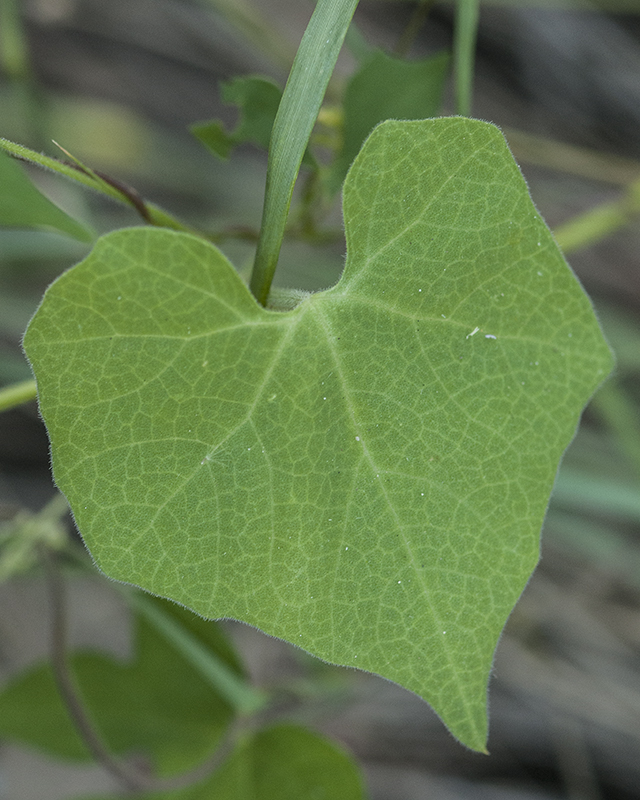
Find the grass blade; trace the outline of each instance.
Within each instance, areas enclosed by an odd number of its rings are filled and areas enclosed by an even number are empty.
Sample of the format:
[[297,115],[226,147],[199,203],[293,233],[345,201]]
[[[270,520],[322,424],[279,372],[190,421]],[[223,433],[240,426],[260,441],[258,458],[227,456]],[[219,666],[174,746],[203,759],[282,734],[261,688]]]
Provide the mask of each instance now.
[[290,74],[276,118],[271,138],[262,224],[250,286],[253,294],[261,304],[265,306],[277,263],[294,186],[305,150],[351,19],[358,4],[358,0],[319,0],[303,37]]

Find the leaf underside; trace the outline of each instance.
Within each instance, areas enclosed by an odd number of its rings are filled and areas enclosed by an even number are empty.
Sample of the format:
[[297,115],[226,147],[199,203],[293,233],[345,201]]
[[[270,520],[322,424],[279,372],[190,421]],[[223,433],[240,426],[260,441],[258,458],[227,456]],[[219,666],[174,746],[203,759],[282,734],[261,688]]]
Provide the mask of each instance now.
[[24,344],[37,376],[42,412],[51,436],[54,473],[97,564],[110,576],[179,601],[206,617],[239,619],[296,644],[325,660],[376,672],[423,696],[462,742],[481,751],[486,746],[486,687],[498,637],[538,558],[540,529],[561,455],[571,439],[586,401],[611,368],[611,357],[588,300],[532,204],[523,180],[497,128],[482,122],[457,118],[385,123],[375,129],[351,169],[343,190],[348,262],[337,286],[309,297],[287,314],[260,308],[219,250],[196,238],[163,230],[126,229],[101,238],[90,256],[51,286],[27,333]]

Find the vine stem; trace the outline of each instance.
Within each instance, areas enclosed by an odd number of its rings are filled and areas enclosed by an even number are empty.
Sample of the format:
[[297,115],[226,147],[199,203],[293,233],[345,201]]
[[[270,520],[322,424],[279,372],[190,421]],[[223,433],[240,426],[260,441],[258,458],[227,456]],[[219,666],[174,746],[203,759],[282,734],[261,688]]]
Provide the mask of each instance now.
[[456,113],[462,116],[471,116],[475,54],[477,32],[479,17],[479,0],[457,0],[454,36],[454,64],[455,84],[454,88],[455,96]]
[[[67,620],[64,583],[52,549],[43,544],[39,546],[40,557],[44,567],[48,590],[51,613],[50,654],[55,680],[64,704],[81,739],[96,761],[116,779],[125,790],[135,793],[144,792],[165,792],[183,789],[202,782],[211,776],[231,754],[239,739],[256,725],[256,714],[239,716],[229,727],[224,737],[209,758],[188,771],[170,777],[158,778],[127,765],[111,753],[89,715],[77,690],[68,657],[67,634]],[[56,495],[40,515],[58,516],[69,508],[63,495]],[[78,556],[72,551],[73,556],[80,566],[86,567],[86,559]]]
[[70,163],[44,155],[24,146],[0,137],[0,149],[17,159],[52,171],[133,208],[147,224],[189,233],[203,237],[202,233],[189,227],[173,216],[156,205],[145,200],[131,187],[101,172],[88,168],[61,147],[60,149],[71,159]]
[[50,656],[56,684],[70,716],[82,740],[95,759],[129,792],[139,792],[147,789],[152,785],[150,780],[137,770],[132,769],[118,759],[110,752],[89,716],[76,690],[67,655],[67,632],[65,594],[63,582],[55,561],[55,556],[51,550],[43,546],[41,552],[48,586],[51,614]]

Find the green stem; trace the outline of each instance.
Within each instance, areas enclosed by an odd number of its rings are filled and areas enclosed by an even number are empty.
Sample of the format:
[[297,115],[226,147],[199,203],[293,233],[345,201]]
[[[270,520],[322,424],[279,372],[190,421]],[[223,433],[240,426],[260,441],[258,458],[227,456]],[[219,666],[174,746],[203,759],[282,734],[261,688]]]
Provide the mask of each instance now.
[[260,304],[266,304],[278,259],[294,186],[306,147],[345,36],[352,17],[358,4],[358,0],[319,0],[301,42],[275,119],[270,145],[265,196],[261,229],[250,285],[251,290]]
[[36,398],[37,394],[36,384],[34,380],[29,380],[3,387],[0,391],[0,412],[11,409],[32,400]]
[[573,145],[506,127],[501,128],[518,163],[523,161],[536,165],[596,181],[627,186],[640,178],[640,161]]
[[148,224],[194,234],[203,237],[202,233],[186,225],[154,204],[146,201],[134,189],[119,181],[87,167],[75,159],[73,163],[64,162],[37,152],[19,144],[0,138],[0,148],[17,159],[33,164],[61,175],[128,206],[137,211],[144,221]]
[[253,714],[265,706],[267,699],[265,694],[254,689],[211,652],[192,634],[183,626],[179,624],[169,615],[152,603],[141,592],[127,592],[128,600],[135,610],[143,616],[169,642],[173,645],[176,649],[214,688],[239,715]]
[[454,66],[455,84],[454,88],[456,113],[462,116],[471,116],[476,41],[479,16],[479,0],[458,0],[456,11],[454,38]]
[[565,253],[593,244],[607,237],[628,224],[640,213],[640,181],[635,181],[628,189],[622,198],[616,201],[604,203],[579,215],[560,226],[553,232],[556,240]]
[[0,68],[8,77],[18,80],[30,80],[31,72],[27,46],[16,0],[0,0]]

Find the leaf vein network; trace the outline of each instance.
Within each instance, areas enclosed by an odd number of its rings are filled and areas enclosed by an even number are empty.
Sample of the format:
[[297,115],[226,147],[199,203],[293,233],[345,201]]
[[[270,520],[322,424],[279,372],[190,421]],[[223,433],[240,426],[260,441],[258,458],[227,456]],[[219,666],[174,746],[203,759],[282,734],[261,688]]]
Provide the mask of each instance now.
[[[381,474],[366,443],[366,437],[360,429],[353,404],[336,342],[336,338],[329,320],[318,304],[315,308],[319,323],[324,330],[328,347],[334,362],[337,376],[342,384],[345,398],[354,433],[359,435],[359,441],[362,449],[363,459],[362,463],[367,462],[373,475]],[[414,553],[406,537],[399,514],[384,485],[381,481],[378,485],[395,521],[403,544],[412,565],[417,582],[421,585],[425,597],[430,608],[433,619],[441,626],[441,621],[433,604],[430,591],[420,570]],[[450,666],[460,696],[464,704],[468,706],[460,674],[456,668],[456,661],[450,650],[448,641],[445,636],[442,647]]]
[[[217,451],[239,431],[247,422],[251,421],[256,408],[270,378],[289,340],[296,329],[299,322],[302,317],[298,317],[295,323],[291,322],[288,329],[283,336],[278,347],[274,352],[270,363],[265,371],[263,380],[256,388],[256,394],[243,419],[238,422],[215,446],[205,457],[207,461],[211,460]],[[156,512],[150,519],[148,525],[139,532],[135,539],[137,541],[146,536],[152,528],[161,512],[184,490],[202,467],[202,463],[198,462],[191,473],[185,476],[175,487],[158,507]]]
[[[423,221],[434,205],[445,191],[449,183],[458,177],[470,161],[476,158],[478,152],[489,149],[488,144],[472,153],[460,162],[455,170],[448,175],[414,219],[403,227],[382,245],[368,254],[363,260],[361,268],[356,275],[348,276],[345,281],[345,288],[356,286],[366,277],[372,262],[416,226]],[[367,228],[367,241],[369,242],[372,229],[379,217],[373,213]],[[372,200],[367,203],[367,207],[374,207],[378,196],[384,188],[378,188]]]

